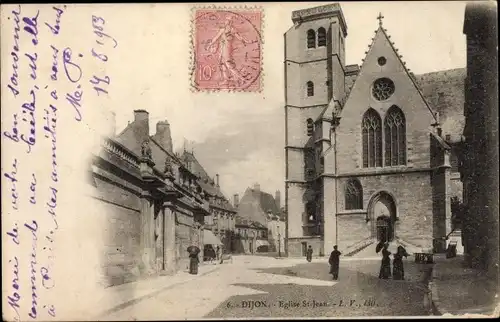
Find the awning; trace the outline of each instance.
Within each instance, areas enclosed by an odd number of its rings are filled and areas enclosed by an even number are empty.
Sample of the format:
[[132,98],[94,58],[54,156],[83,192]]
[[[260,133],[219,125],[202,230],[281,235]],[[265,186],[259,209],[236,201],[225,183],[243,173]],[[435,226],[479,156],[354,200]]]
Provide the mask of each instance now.
[[222,243],[219,238],[215,236],[211,230],[204,230],[203,233],[203,244],[206,245],[210,244],[211,245],[222,245]]
[[269,242],[266,240],[256,240],[256,247],[263,246],[269,246]]

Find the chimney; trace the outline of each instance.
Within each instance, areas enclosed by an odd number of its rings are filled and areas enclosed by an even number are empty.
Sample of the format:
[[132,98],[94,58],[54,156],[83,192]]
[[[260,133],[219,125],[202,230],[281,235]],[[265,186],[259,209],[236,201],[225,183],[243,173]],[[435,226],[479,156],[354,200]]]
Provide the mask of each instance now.
[[237,208],[239,205],[239,194],[234,194],[233,199],[233,203],[235,208]]
[[216,174],[216,187],[219,187],[219,174]]
[[280,192],[278,189],[275,193],[275,202],[278,209],[279,211],[281,207],[280,206],[281,197]]
[[437,129],[437,135],[441,137],[442,137],[442,130],[441,126],[438,126]]
[[116,113],[112,111],[111,110],[109,117],[110,132],[110,136],[113,137],[116,135]]
[[156,142],[166,150],[169,152],[173,152],[173,147],[170,128],[168,121],[164,120],[166,121],[159,121],[156,125],[156,132],[153,138],[154,138]]
[[260,184],[256,183],[255,182],[254,187],[253,189],[258,192],[260,192]]
[[137,149],[133,152],[137,152],[140,156],[141,147],[144,141],[149,138],[149,113],[144,110],[134,110],[134,121],[132,125],[134,134],[136,139]]

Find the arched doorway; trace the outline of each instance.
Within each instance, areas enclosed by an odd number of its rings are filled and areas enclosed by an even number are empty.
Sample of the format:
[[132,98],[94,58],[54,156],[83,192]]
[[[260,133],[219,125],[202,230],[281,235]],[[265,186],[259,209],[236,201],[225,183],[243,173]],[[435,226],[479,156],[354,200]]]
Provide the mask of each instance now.
[[391,242],[395,237],[395,224],[397,217],[397,211],[395,202],[392,196],[388,193],[383,191],[376,194],[371,200],[368,207],[369,217],[372,222],[372,237],[376,238],[378,241]]

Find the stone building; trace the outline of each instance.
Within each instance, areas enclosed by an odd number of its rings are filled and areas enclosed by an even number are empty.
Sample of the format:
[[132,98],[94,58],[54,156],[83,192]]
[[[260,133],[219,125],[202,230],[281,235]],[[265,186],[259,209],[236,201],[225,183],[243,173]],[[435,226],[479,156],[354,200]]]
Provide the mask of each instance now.
[[234,253],[253,254],[257,252],[263,252],[262,247],[266,248],[268,245],[268,230],[266,226],[258,222],[249,220],[236,215],[236,226],[235,237],[233,243],[233,249]]
[[204,217],[209,215],[209,195],[204,192],[197,180],[197,176],[187,168],[185,163],[172,152],[172,145],[169,122],[157,122],[155,135],[149,135],[149,119],[148,112],[143,110],[135,110],[134,119],[119,135],[102,139],[100,150],[95,152],[92,159],[92,169],[90,173],[90,181],[93,186],[90,197],[92,201],[99,203],[108,224],[107,227],[101,227],[105,231],[106,249],[102,257],[104,284],[113,285],[134,281],[144,276],[160,274],[172,274],[187,267],[188,263],[187,247],[193,245],[203,248],[203,229]]
[[285,34],[285,142],[286,176],[285,205],[287,215],[286,250],[289,256],[303,255],[308,245],[312,245],[315,254],[323,255],[330,252],[336,244],[343,253],[352,253],[378,240],[403,244],[412,251],[433,250],[439,252],[445,249],[447,236],[451,231],[451,200],[453,196],[462,197],[461,183],[458,176],[454,146],[462,141],[464,69],[460,69],[414,76],[409,69],[385,27],[380,14],[377,28],[361,65],[346,65],[345,48],[347,25],[339,3],[292,12],[293,25]]
[[467,76],[465,90],[465,128],[463,132],[465,139],[463,159],[461,173],[464,186],[464,202],[466,210],[463,222],[463,235],[466,259],[470,266],[484,268],[492,278],[498,279],[499,247],[498,166],[499,162],[498,147],[498,52],[497,3],[478,2],[466,5],[463,33],[467,36]]
[[[210,215],[205,217],[205,235],[212,234],[222,243],[225,251],[228,252],[233,252],[233,244],[235,229],[235,220],[236,210],[233,206],[221,191],[219,183],[219,174],[216,174],[215,180],[211,178],[192,152],[183,151],[182,159],[190,171],[197,175],[199,183],[201,187],[209,197],[209,201]],[[212,238],[207,238],[207,241],[212,240]]]
[[[278,245],[283,243],[282,250],[284,250],[285,225],[283,213],[280,206],[280,190],[276,191],[275,197],[268,193],[260,190],[260,184],[255,184],[253,188],[247,188],[240,202],[238,201],[237,211],[238,217],[245,221],[252,223],[256,223],[260,226],[267,227],[266,240],[259,240],[255,246],[261,251],[268,251],[273,252],[278,251]],[[277,241],[279,236],[282,241]]]

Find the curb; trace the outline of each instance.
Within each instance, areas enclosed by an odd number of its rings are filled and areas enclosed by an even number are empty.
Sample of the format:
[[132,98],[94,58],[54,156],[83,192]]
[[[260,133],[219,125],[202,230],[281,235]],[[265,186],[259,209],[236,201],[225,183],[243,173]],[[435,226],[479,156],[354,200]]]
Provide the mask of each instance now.
[[[145,295],[132,299],[120,304],[114,306],[109,309],[100,312],[96,317],[96,321],[100,321],[100,318],[110,314],[115,313],[126,308],[142,301],[153,297],[165,291],[194,280],[196,278],[191,278],[186,280],[175,283]],[[208,275],[220,269],[217,265],[214,269],[199,275],[196,275],[200,277]]]
[[436,283],[435,284],[436,278],[436,263],[432,268],[430,282],[429,280],[428,287],[430,292],[431,298],[431,303],[433,314],[434,315],[441,315],[441,316],[447,313],[441,308],[441,304],[438,293],[438,287]]

